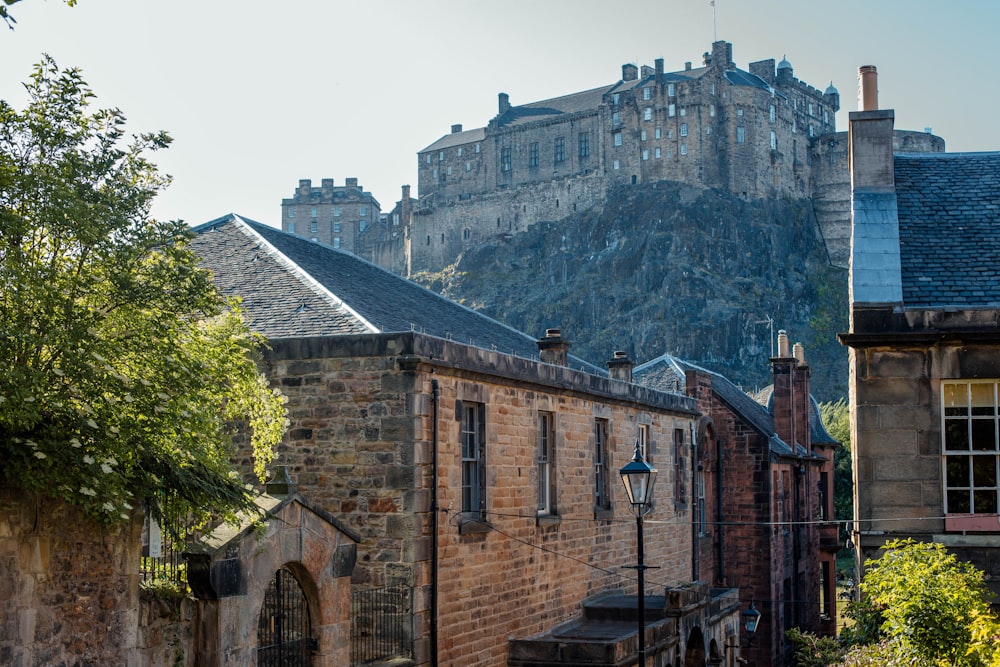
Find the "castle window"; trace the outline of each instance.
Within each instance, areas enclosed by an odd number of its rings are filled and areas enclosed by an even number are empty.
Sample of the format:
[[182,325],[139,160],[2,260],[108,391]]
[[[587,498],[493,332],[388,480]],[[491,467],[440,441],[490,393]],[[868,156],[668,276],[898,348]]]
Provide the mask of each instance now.
[[620,164],[618,160],[614,160],[613,163],[613,169],[615,170],[619,170],[620,168]]
[[559,137],[555,139],[554,146],[554,162],[559,163],[563,162],[565,159],[565,141],[563,137]]
[[662,137],[662,130],[660,127],[656,127],[654,131],[654,138],[657,139],[661,139]]
[[511,172],[511,150],[508,146],[501,149],[501,172]]
[[445,153],[444,151],[440,151],[439,154],[439,161],[444,161],[445,157]]
[[340,217],[341,215],[341,211],[340,207],[333,207],[333,216],[336,217]]
[[681,137],[685,137],[688,136],[688,125],[685,123],[681,123],[679,133]]
[[742,108],[738,108],[737,111],[737,116],[742,116],[744,115],[744,111]]
[[742,144],[746,142],[746,132],[745,127],[741,126],[736,127],[736,140],[738,144]]
[[813,138],[814,134],[814,127],[812,123],[811,122],[808,126],[808,136]]
[[288,225],[288,229],[287,229],[289,233],[295,233],[295,223],[293,222],[289,222]]
[[829,123],[829,119],[828,112],[824,110],[823,115],[823,120],[824,124],[828,124]]
[[660,147],[656,147],[654,150],[654,156],[656,159],[660,159],[662,155]]
[[643,100],[650,100],[651,98],[651,91],[650,87],[644,87],[643,90]]
[[712,105],[709,105],[709,116],[711,117],[715,117],[716,113],[716,108],[714,104],[710,104]]
[[367,215],[367,207],[363,205],[359,207],[359,211],[358,214],[361,218]]
[[771,150],[777,150],[777,142],[776,133],[772,131],[770,133],[770,144]]
[[668,132],[668,139],[673,140],[674,138],[674,131],[673,129],[669,129]]
[[446,172],[448,176],[452,175],[452,167],[449,165],[446,170]]
[[714,95],[716,91],[715,88],[715,84],[713,83],[711,83],[709,87],[709,93],[712,95]]
[[668,116],[673,118],[676,114],[676,108],[675,104],[669,104],[668,107]]
[[705,129],[705,135],[707,136],[711,134],[711,127],[709,126],[708,125]]
[[287,209],[287,217],[290,218],[294,218],[295,216],[295,210],[294,208],[291,208]]
[[807,112],[809,116],[813,116],[814,112],[814,108],[812,102],[808,103]]
[[642,160],[646,161],[647,160],[649,159],[649,153],[648,149],[644,149],[642,152]]
[[441,243],[444,244],[445,240],[445,236],[443,232],[441,235]]
[[581,132],[579,135],[579,157],[584,158],[589,156],[589,132]]
[[336,233],[340,233],[341,231],[341,223],[339,222],[334,222],[333,225],[333,232]]
[[651,107],[646,107],[644,110],[643,114],[644,120],[648,121],[652,119],[653,111]]
[[538,142],[532,142],[529,146],[529,152],[528,167],[538,167]]
[[613,135],[613,140],[614,146],[623,146],[623,138],[621,132],[614,132]]
[[674,97],[676,94],[676,87],[674,83],[669,83],[667,89],[667,93],[669,97]]
[[431,243],[431,239],[430,235],[427,235],[426,240],[426,244],[428,247]]
[[686,116],[686,108],[681,108],[679,111],[679,115],[682,117]]
[[335,237],[333,240],[333,247],[337,249],[341,248],[341,241],[340,237]]
[[431,154],[429,153],[427,154],[426,155],[426,163],[429,164],[431,163]]
[[615,111],[612,115],[612,121],[614,126],[618,126],[621,125],[621,121],[620,112]]
[[312,207],[311,210],[311,216],[312,218],[316,218],[317,216],[317,209],[316,207]]
[[680,155],[685,156],[687,155],[687,145],[685,144],[681,144],[680,149]]
[[642,141],[646,141],[647,139],[647,134],[646,130],[641,130],[640,135],[640,140]]
[[620,103],[620,93],[614,93],[612,97],[612,104],[617,105]]
[[469,229],[465,228],[464,230],[463,228],[463,239],[467,240],[469,239],[471,234]]
[[457,149],[457,153],[458,157],[461,157],[463,154],[463,147],[458,147]]
[[471,170],[471,163],[469,162],[468,161],[465,165],[465,170],[466,172],[470,172]]
[[316,219],[313,219],[310,224],[310,232],[313,233],[317,233],[318,231],[318,223]]
[[776,121],[776,113],[774,105],[770,105],[769,110],[769,122],[771,123],[775,123]]
[[480,143],[476,143],[475,146],[475,153],[478,154],[480,153],[481,149],[481,145]]

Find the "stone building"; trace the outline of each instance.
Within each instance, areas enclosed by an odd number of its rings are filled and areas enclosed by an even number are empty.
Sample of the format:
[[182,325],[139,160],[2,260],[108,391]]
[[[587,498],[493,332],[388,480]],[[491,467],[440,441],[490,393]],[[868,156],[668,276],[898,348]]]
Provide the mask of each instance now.
[[[735,592],[696,583],[692,562],[691,498],[674,490],[692,488],[691,471],[675,462],[689,459],[698,416],[696,399],[635,384],[571,356],[568,341],[554,328],[538,341],[352,256],[234,215],[197,227],[193,246],[226,294],[240,295],[252,326],[270,339],[263,362],[269,375],[288,398],[291,427],[278,455],[303,493],[360,539],[352,581],[353,592],[402,587],[413,626],[399,652],[417,665],[508,665],[569,664],[618,665],[636,650],[635,582],[622,565],[635,563],[635,520],[628,510],[617,470],[630,460],[636,442],[660,470],[658,499],[646,537],[646,562],[660,567],[647,576],[648,619],[647,644],[659,664],[734,664],[740,643],[739,600]],[[356,630],[378,630],[355,617]]]
[[850,363],[855,502],[854,542],[860,562],[875,555],[887,539],[904,538],[938,542],[985,571],[992,592],[1000,594],[1000,453],[998,418],[1000,378],[1000,275],[1000,153],[893,154],[894,111],[878,109],[874,67],[862,68],[863,110],[850,114],[850,128],[853,232],[850,278],[850,330],[839,339],[850,348]]
[[696,399],[702,414],[691,459],[683,464],[691,470],[693,484],[692,565],[697,578],[718,586],[738,587],[743,608],[752,602],[762,614],[753,644],[742,649],[751,664],[779,667],[792,664],[792,645],[785,639],[785,631],[793,627],[832,637],[836,632],[835,557],[839,548],[838,527],[833,520],[833,451],[837,444],[823,427],[817,406],[809,392],[810,371],[800,344],[791,352],[786,334],[779,334],[778,355],[770,360],[775,383],[754,399],[724,377],[666,354],[634,369],[635,381],[667,390],[679,390]]
[[376,228],[381,212],[379,203],[370,192],[365,191],[356,178],[347,178],[343,186],[334,186],[334,179],[322,179],[321,187],[313,187],[310,179],[301,179],[292,197],[282,200],[281,227],[284,231],[350,252],[357,252],[362,245],[361,238]]

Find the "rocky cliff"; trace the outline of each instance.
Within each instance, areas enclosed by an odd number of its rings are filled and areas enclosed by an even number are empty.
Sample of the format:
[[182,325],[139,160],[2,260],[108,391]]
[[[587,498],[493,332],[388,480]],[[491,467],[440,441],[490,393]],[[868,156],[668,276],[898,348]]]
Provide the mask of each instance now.
[[539,222],[515,237],[503,237],[465,252],[454,265],[439,274],[420,274],[415,279],[450,297],[530,334],[541,336],[547,327],[559,327],[573,345],[572,352],[602,366],[616,350],[625,351],[638,364],[667,352],[719,373],[750,390],[769,384],[772,342],[779,329],[786,329],[792,342],[803,342],[812,372],[813,394],[822,401],[847,395],[847,353],[834,336],[847,328],[847,271],[831,265],[809,200],[742,200],[726,193],[696,189],[674,182],[623,187],[612,192],[603,206],[577,212],[557,222]]

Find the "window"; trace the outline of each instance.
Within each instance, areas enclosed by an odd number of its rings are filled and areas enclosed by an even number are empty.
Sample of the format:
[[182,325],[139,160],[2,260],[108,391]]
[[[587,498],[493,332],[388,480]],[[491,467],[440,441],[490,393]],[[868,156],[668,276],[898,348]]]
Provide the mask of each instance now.
[[440,151],[439,154],[439,161],[444,161],[445,159],[445,153],[444,151]]
[[649,87],[644,87],[642,96],[643,100],[650,100],[651,98],[651,88]]
[[289,208],[287,213],[287,217],[290,218],[294,218],[295,216],[295,209],[293,208]]
[[737,143],[741,144],[746,142],[746,134],[745,127],[741,126],[736,127],[736,139]]
[[294,234],[295,232],[295,223],[293,222],[289,222],[288,225],[288,232]]
[[709,116],[711,117],[715,117],[716,113],[716,108],[714,104],[710,104],[712,105],[709,105]]
[[646,130],[641,130],[640,135],[640,140],[642,141],[646,141],[647,139],[647,134]]
[[674,138],[674,131],[673,129],[669,129],[668,132],[668,139],[673,140]]
[[769,122],[771,123],[775,123],[776,121],[776,113],[774,105],[770,105],[769,108]]
[[676,106],[673,104],[669,104],[668,107],[668,116],[673,118],[676,114]]
[[538,142],[533,142],[529,144],[529,154],[528,167],[538,167]]
[[712,95],[714,95],[716,91],[715,88],[715,84],[713,83],[711,83],[709,87],[709,93]]
[[341,211],[340,207],[333,207],[333,216],[336,217],[340,217],[341,215]]
[[462,148],[461,146],[457,148],[457,156],[460,157],[463,155],[463,146]]
[[431,154],[427,153],[429,154],[426,154],[426,163],[429,164],[431,163]]
[[688,151],[687,145],[686,144],[682,144],[679,151],[680,155],[685,156],[687,155]]
[[744,115],[744,111],[742,108],[738,108],[737,111],[737,116],[741,117]]
[[667,93],[669,97],[674,97],[676,93],[676,87],[674,83],[669,83],[667,89]]
[[316,219],[313,219],[310,224],[310,232],[313,233],[317,233],[318,231],[318,223]]
[[449,165],[446,170],[446,174],[450,176],[452,173],[452,166]]
[[612,103],[617,106],[620,102],[620,93],[614,93],[612,97]]
[[340,237],[334,237],[333,242],[333,247],[337,249],[339,249],[341,245],[341,241]]
[[340,233],[341,231],[341,223],[339,222],[334,222],[333,225],[333,232],[336,233]]
[[688,126],[685,122],[680,125],[680,129],[679,133],[681,137],[685,137],[688,136]]
[[594,451],[595,473],[595,508],[599,510],[611,510],[611,503],[609,489],[610,472],[608,468],[608,452],[607,448],[608,438],[608,421],[604,419],[595,419],[594,428]]
[[317,208],[315,207],[311,207],[311,216],[312,218],[316,218],[317,216]]
[[660,147],[656,147],[654,150],[654,156],[656,159],[660,159],[662,155]]
[[612,115],[612,121],[614,126],[618,126],[621,125],[621,121],[620,112],[615,111]]
[[649,150],[645,148],[642,152],[642,160],[645,161],[649,159]]
[[476,143],[475,146],[475,153],[478,154],[481,152],[481,145],[480,143]]
[[465,170],[466,172],[470,172],[471,170],[471,164],[470,162],[466,162],[465,166]]
[[622,133],[620,132],[614,132],[613,135],[613,140],[614,146],[622,146],[623,142]]
[[653,110],[651,107],[647,107],[644,109],[643,116],[644,120],[648,121],[652,120]]
[[361,217],[365,217],[367,214],[367,207],[363,205],[359,207],[359,210],[358,215]]
[[619,160],[614,160],[613,163],[613,169],[615,170],[619,170],[620,168],[620,164]]
[[771,131],[770,134],[770,144],[771,150],[777,150],[777,141],[775,132]]
[[589,133],[585,132],[581,132],[579,135],[579,157],[584,158],[589,156]]
[[511,172],[511,150],[509,147],[501,148],[501,172]]
[[559,137],[555,139],[554,146],[554,162],[559,163],[563,162],[565,159],[565,141],[563,137]]
[[637,441],[640,454],[646,462],[652,464],[651,457],[651,452],[648,451],[649,441],[649,424],[639,424],[637,431]]
[[810,101],[807,106],[807,111],[809,116],[813,116],[814,114],[814,109],[813,105]]
[[973,382],[942,382],[943,420],[942,433],[945,473],[945,514],[997,514],[1000,510],[998,495],[1000,488],[1000,451],[998,447],[997,406],[997,381],[977,381]]
[[686,115],[686,108],[680,108],[679,113],[679,114],[681,117],[685,117]]
[[662,137],[662,130],[660,127],[656,127],[654,131],[654,138],[657,139],[661,139]]
[[814,134],[814,127],[812,123],[808,123],[808,136],[813,138]]
[[462,491],[462,511],[468,518],[485,520],[486,499],[485,494],[485,405],[480,403],[462,402],[460,410],[461,422]]
[[546,412],[538,412],[537,450],[538,498],[537,515],[548,515],[555,514],[555,485],[554,462],[554,417],[552,413]]
[[686,497],[685,474],[686,470],[684,453],[685,449],[685,440],[684,436],[685,432],[683,428],[675,428],[673,441],[674,457],[674,500],[678,503],[685,503],[687,499]]

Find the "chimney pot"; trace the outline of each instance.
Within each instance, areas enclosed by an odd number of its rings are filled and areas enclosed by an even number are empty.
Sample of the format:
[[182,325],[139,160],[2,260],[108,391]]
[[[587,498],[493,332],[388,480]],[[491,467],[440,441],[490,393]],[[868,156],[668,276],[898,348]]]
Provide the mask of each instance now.
[[570,346],[569,342],[562,338],[560,328],[547,328],[545,336],[536,342],[540,352],[540,358],[542,362],[562,366],[568,366],[568,350]]
[[778,335],[778,358],[787,358],[790,356],[789,339],[785,330],[779,330]]
[[797,361],[799,366],[803,366],[807,365],[806,363],[804,349],[803,345],[800,343],[795,343],[793,347],[793,355]]
[[872,65],[858,67],[859,89],[859,106],[861,111],[873,111],[878,110],[879,106],[878,101],[877,68]]

